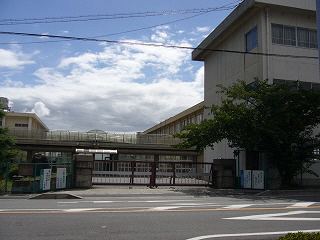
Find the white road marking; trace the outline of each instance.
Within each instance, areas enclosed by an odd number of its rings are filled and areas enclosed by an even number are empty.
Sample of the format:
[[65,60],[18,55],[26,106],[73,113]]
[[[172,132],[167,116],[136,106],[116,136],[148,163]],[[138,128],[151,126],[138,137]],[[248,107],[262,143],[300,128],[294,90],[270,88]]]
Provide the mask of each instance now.
[[0,209],[0,212],[13,211],[11,212],[16,211],[60,211],[65,209]]
[[74,209],[65,209],[62,211],[69,212],[77,212],[90,211],[97,210],[101,210],[104,208],[76,208]]
[[277,235],[284,235],[290,233],[305,232],[320,232],[320,229],[316,229],[314,230],[300,230],[290,231],[272,232],[267,232],[251,233],[247,233],[229,234],[222,234],[210,235],[202,236],[186,239],[187,240],[200,240],[214,238],[218,238],[237,237],[254,236],[258,236]]
[[254,205],[252,204],[242,204],[238,205],[231,205],[223,208],[230,209],[236,208],[234,209],[236,209],[248,207]]
[[316,203],[317,202],[301,202],[297,203],[291,206],[286,207],[288,208],[293,208],[306,207],[310,206]]
[[173,206],[175,207],[171,206],[164,206],[162,207],[158,207],[150,208],[147,210],[156,211],[161,211],[166,210],[175,209],[183,207],[184,206]]
[[294,215],[305,214],[320,214],[320,211],[294,211],[290,212],[284,213],[268,214],[254,215],[249,216],[235,217],[229,218],[225,218],[223,219],[234,220],[266,220],[271,221],[269,220],[278,221],[320,221],[320,218],[312,218],[292,217],[281,217],[284,216]]

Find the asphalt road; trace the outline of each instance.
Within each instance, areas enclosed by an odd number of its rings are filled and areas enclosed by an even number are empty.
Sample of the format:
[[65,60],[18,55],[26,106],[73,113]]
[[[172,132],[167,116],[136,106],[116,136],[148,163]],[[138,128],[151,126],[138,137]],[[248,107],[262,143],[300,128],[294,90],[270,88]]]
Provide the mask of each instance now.
[[209,239],[275,239],[289,231],[314,230],[320,231],[320,202],[319,196],[314,196],[294,198],[280,198],[238,197],[219,197],[167,196],[152,196],[137,195],[130,197],[87,197],[77,200],[31,200],[23,198],[0,198],[0,239],[112,239],[190,239],[194,240]]

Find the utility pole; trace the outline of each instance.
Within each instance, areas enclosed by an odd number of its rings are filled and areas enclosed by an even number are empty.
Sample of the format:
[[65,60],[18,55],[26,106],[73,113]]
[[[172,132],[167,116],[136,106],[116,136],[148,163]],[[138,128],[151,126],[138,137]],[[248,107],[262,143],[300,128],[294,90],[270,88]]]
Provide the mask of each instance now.
[[[317,16],[316,18],[317,22],[317,26],[318,42],[319,62],[319,71],[320,71],[320,0],[316,0],[316,4]],[[320,72],[319,72],[319,76],[320,76]]]

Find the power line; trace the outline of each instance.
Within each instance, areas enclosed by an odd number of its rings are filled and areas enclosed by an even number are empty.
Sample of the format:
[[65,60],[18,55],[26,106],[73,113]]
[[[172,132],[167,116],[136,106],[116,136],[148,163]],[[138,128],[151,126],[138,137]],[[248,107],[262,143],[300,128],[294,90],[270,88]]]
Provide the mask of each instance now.
[[[159,24],[154,25],[146,27],[139,28],[125,31],[114,33],[104,35],[100,35],[91,37],[88,38],[96,38],[112,36],[134,32],[144,30],[166,25],[175,23],[179,22],[193,18],[210,13],[211,12],[206,12],[202,13],[191,16],[176,20]],[[27,42],[23,42],[13,43],[16,44],[22,45],[26,44],[30,44],[47,43],[55,43],[60,42],[73,41],[71,40],[53,40],[49,41],[41,41]],[[1,44],[14,44],[12,43],[0,43]]]
[[151,43],[135,42],[131,42],[115,40],[107,40],[92,38],[75,37],[69,36],[54,35],[44,34],[24,33],[20,32],[10,32],[0,31],[0,34],[15,35],[20,36],[43,37],[62,39],[64,39],[76,41],[81,41],[100,42],[116,44],[129,45],[134,45],[150,47],[158,47],[171,48],[189,50],[198,50],[212,52],[232,53],[236,54],[257,55],[261,56],[282,57],[288,58],[303,59],[318,59],[318,57],[304,56],[277,54],[258,53],[254,52],[250,52],[230,50],[223,50],[207,48],[192,47],[172,45],[167,45]]
[[130,18],[138,18],[158,16],[179,15],[183,14],[198,13],[205,13],[209,12],[216,11],[230,10],[236,7],[240,0],[238,1],[218,7],[212,8],[191,9],[183,10],[179,10],[159,11],[151,12],[129,13],[108,14],[92,15],[73,16],[61,17],[56,17],[34,18],[8,19],[4,19],[0,20],[0,25],[4,26],[7,25],[24,25],[31,24],[56,23],[79,22],[93,21],[102,20],[125,19]]

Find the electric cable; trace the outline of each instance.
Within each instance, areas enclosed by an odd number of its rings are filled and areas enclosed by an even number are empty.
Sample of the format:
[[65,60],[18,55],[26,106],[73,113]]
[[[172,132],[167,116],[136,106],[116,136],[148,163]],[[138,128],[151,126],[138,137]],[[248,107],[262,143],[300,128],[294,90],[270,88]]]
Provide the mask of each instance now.
[[61,39],[65,39],[77,41],[103,42],[106,43],[126,45],[131,45],[151,47],[161,47],[175,49],[193,50],[197,50],[211,52],[233,53],[236,54],[255,55],[260,56],[281,57],[299,59],[318,59],[318,57],[307,56],[303,56],[284,54],[273,54],[253,52],[249,52],[232,50],[225,50],[208,48],[192,47],[173,45],[168,45],[151,43],[137,42],[139,41],[133,42],[114,40],[107,40],[92,38],[75,37],[69,36],[54,35],[44,34],[26,33],[20,32],[8,32],[0,31],[0,34],[14,35],[19,36],[44,37]]

